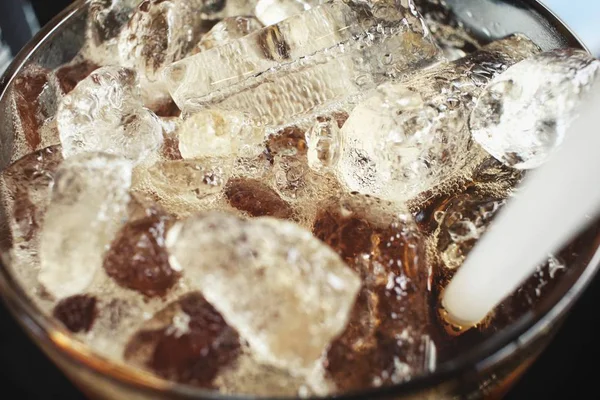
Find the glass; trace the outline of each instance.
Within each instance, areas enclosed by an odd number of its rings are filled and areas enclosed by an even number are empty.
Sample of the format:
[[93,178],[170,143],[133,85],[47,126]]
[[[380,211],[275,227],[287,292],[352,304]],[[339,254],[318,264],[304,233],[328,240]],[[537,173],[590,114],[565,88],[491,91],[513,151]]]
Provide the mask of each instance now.
[[[491,399],[500,398],[527,369],[550,341],[558,330],[568,311],[594,276],[600,264],[600,223],[596,223],[575,239],[569,248],[568,271],[551,295],[545,297],[534,309],[530,309],[513,324],[454,360],[439,365],[435,373],[422,377],[416,377],[406,384],[335,397],[341,399],[451,399],[458,397]],[[96,355],[89,349],[71,338],[62,327],[40,313],[17,284],[6,265],[0,263],[0,292],[8,307],[32,339],[70,378],[78,387],[92,399],[128,400],[173,399],[234,399],[211,392],[169,382],[130,367],[113,363]],[[48,68],[54,68],[72,59],[83,43],[87,7],[84,1],[77,1],[42,30],[15,59],[0,82],[0,170],[25,155],[14,146],[17,141],[12,124],[10,103],[8,99],[12,82],[21,70],[30,63],[36,63]],[[483,38],[493,40],[514,32],[524,32],[546,50],[563,46],[586,48],[556,16],[536,1],[465,0],[451,1],[459,18]],[[0,251],[6,251],[11,246],[5,211],[0,207]]]

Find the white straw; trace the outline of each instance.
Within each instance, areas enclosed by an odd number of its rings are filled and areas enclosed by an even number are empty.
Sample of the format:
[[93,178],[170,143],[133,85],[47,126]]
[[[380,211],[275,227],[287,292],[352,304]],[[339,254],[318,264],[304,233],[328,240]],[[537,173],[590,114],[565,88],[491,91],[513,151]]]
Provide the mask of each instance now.
[[571,238],[586,227],[600,211],[600,88],[596,88],[581,111],[580,116],[570,127],[563,145],[545,165],[534,171],[525,179],[519,192],[499,214],[489,230],[476,245],[465,262],[446,289],[443,296],[443,304],[452,321],[462,326],[472,326],[484,319],[500,302],[511,294],[552,254],[568,243]]

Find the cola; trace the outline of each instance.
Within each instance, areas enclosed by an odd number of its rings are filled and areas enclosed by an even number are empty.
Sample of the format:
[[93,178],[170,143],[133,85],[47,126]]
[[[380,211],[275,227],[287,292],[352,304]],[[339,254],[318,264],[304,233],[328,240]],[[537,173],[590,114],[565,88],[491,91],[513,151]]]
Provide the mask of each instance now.
[[10,270],[38,309],[95,354],[170,381],[229,394],[306,397],[339,394],[395,385],[435,372],[439,366],[496,334],[533,309],[561,282],[574,256],[570,248],[551,256],[524,284],[477,326],[457,327],[447,321],[440,294],[507,202],[518,201],[518,187],[528,170],[541,165],[562,140],[567,127],[598,76],[600,61],[573,49],[544,52],[528,37],[517,33],[484,45],[440,5],[382,0],[287,1],[174,1],[91,1],[85,46],[72,62],[51,69],[32,64],[23,69],[10,88],[15,144],[25,155],[2,172],[2,198],[11,234]]

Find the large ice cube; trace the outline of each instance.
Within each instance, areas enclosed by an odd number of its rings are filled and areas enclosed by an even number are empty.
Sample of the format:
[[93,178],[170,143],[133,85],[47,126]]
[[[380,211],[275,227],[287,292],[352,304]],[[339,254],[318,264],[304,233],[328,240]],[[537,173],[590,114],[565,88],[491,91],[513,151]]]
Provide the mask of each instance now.
[[138,7],[119,37],[119,50],[120,58],[125,65],[136,69],[142,76],[150,81],[155,81],[159,72],[167,65],[182,58],[193,46],[193,40],[197,36],[195,32],[200,26],[197,15],[194,11],[193,3],[185,0],[146,0]]
[[[192,112],[208,105],[217,104],[222,108],[247,112],[258,122],[275,125],[287,123],[316,109],[325,108],[334,101],[348,98],[375,86],[386,79],[435,62],[439,59],[439,50],[432,42],[419,16],[411,9],[400,5],[369,9],[350,2],[334,1],[314,8],[236,40],[177,62],[165,70],[165,79],[175,102],[185,112]],[[377,2],[384,5],[388,2]]]
[[560,146],[569,125],[578,116],[577,111],[592,87],[600,81],[600,62],[585,51],[570,49],[560,49],[540,54],[516,64],[494,80],[480,97],[470,119],[470,127],[474,139],[495,158],[509,166],[521,169],[529,169],[538,167]]
[[41,268],[38,279],[48,292],[58,298],[62,298],[81,293],[91,284],[101,267],[104,253],[127,215],[132,168],[131,162],[120,157],[98,153],[86,153],[65,160],[56,173],[51,200],[46,213],[41,237],[40,252]]
[[137,74],[132,70],[120,67],[104,67],[95,71],[61,100],[56,117],[64,156],[68,157],[85,152],[104,152],[116,154],[137,162],[144,160],[159,147],[163,140],[162,127],[158,118],[150,111],[143,107],[139,94]]
[[485,84],[512,64],[539,50],[532,42],[521,36],[517,35],[497,42],[463,59],[436,67],[400,83],[387,83],[379,87],[373,95],[355,108],[342,128],[342,152],[337,167],[338,176],[348,189],[394,201],[407,200],[449,178],[462,166],[469,155],[470,135],[467,124],[468,115],[473,106],[473,99],[482,91]]
[[204,295],[249,344],[254,352],[261,361],[302,375],[312,370],[328,344],[344,330],[360,284],[360,278],[347,267],[336,253],[295,224],[266,217],[245,221],[234,216],[214,212],[195,217],[176,224],[166,239],[173,265],[179,265],[186,277],[202,291]]

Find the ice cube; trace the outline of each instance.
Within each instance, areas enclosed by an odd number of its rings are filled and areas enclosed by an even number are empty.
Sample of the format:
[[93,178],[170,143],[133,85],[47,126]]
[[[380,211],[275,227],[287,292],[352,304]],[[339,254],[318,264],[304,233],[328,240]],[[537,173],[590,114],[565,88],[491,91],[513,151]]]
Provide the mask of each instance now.
[[117,37],[123,26],[130,19],[135,7],[143,0],[90,0],[88,8],[88,12],[87,29],[86,34],[89,42],[93,48],[98,47]]
[[186,53],[190,51],[193,46],[199,24],[198,16],[194,11],[193,3],[186,0],[145,0],[137,8],[126,26],[120,34],[119,41],[119,54],[123,65],[136,69],[141,76],[152,82],[156,81],[159,73],[165,66],[184,57]]
[[65,158],[84,152],[104,152],[117,154],[136,162],[145,161],[163,142],[162,128],[159,119],[150,111],[144,108],[140,100],[137,75],[135,71],[120,67],[104,67],[95,71],[87,78],[78,84],[76,88],[63,98],[56,117],[61,141]]
[[103,265],[105,272],[121,286],[137,291],[148,297],[162,296],[177,283],[179,276],[178,272],[172,269],[164,243],[167,231],[172,226],[172,219],[168,216],[161,213],[155,213],[146,217],[129,222],[124,226],[113,241],[105,256]]
[[463,59],[451,63],[443,64],[400,83],[384,83],[371,96],[356,107],[342,128],[342,152],[337,167],[337,175],[350,191],[355,191],[394,201],[405,201],[447,180],[459,170],[470,156],[471,138],[467,123],[474,97],[480,93],[487,82],[526,54],[534,54],[538,47],[522,36],[513,36],[491,45]]
[[155,186],[163,186],[166,191],[170,185],[172,189],[181,191],[182,195],[188,193],[201,198],[221,191],[227,180],[229,173],[229,169],[225,162],[218,159],[208,159],[201,161],[172,161],[160,162],[150,167],[149,171]]
[[51,188],[54,182],[54,178],[59,165],[63,161],[60,146],[53,146],[28,155],[19,160],[2,172],[5,192],[3,197],[5,201],[4,205],[9,212],[9,222],[13,238],[13,242],[17,243],[34,239],[43,223],[46,209],[50,200]]
[[329,119],[317,121],[307,133],[306,140],[308,147],[307,157],[309,166],[314,170],[318,172],[326,172],[331,171],[338,161],[340,156],[342,142],[340,129],[337,121],[334,119]]
[[180,216],[194,213],[213,204],[222,195],[223,189],[231,174],[232,160],[220,158],[207,158],[199,160],[178,160],[160,161],[150,166],[140,166],[134,170],[134,189],[152,198],[169,212]]
[[102,265],[102,261],[105,251],[119,229],[126,214],[131,181],[132,165],[128,160],[112,155],[97,153],[86,153],[65,160],[57,171],[52,191],[52,198],[47,210],[41,235],[40,253],[41,267],[38,279],[47,291],[57,298],[63,298],[82,293],[91,284]]
[[317,0],[259,0],[256,2],[255,13],[257,18],[266,26],[276,24],[290,17],[319,5],[325,1]]
[[361,281],[333,251],[316,239],[307,231],[292,223],[265,217],[245,221],[234,216],[213,211],[178,223],[170,232],[167,239],[172,265],[179,265],[186,277],[201,290],[207,299],[240,334],[249,344],[256,356],[264,363],[276,366],[297,375],[311,373],[326,347],[345,327]]
[[165,70],[165,78],[173,99],[183,111],[188,113],[210,105],[249,113],[255,121],[263,124],[278,125],[292,122],[312,111],[330,106],[333,102],[357,95],[387,79],[433,63],[439,60],[439,51],[432,42],[419,16],[404,6],[388,7],[384,19],[379,15],[380,9],[370,9],[351,3],[335,1],[314,8],[221,46],[198,54],[173,64]]
[[243,114],[234,112],[225,112],[210,109],[198,112],[186,118],[178,130],[179,150],[183,159],[196,159],[208,157],[234,157],[239,154],[243,156],[255,156],[263,152],[264,132],[261,128],[250,125]]
[[323,187],[329,187],[334,185],[330,176],[312,171],[307,156],[309,150],[306,140],[306,134],[303,129],[296,126],[291,126],[277,132],[269,137],[267,144],[268,155],[272,158],[274,181],[274,186],[280,195],[286,200],[292,202],[307,199],[312,202],[317,201],[320,192],[323,192]]
[[177,382],[213,389],[213,382],[220,370],[228,366],[238,358],[240,351],[240,343],[237,333],[228,325],[217,311],[196,291],[183,296],[167,306],[144,324],[138,332],[131,337],[125,349],[124,357],[127,362],[149,370],[162,377]]
[[429,272],[425,260],[423,242],[410,215],[391,204],[358,195],[332,198],[320,211],[313,225],[313,234],[332,247],[362,278],[363,284],[344,333],[333,342],[327,353],[327,373],[336,384],[338,391],[342,392],[376,386],[396,384],[418,374],[435,369],[435,348],[430,340],[428,327],[430,319],[429,296],[427,285]]
[[49,83],[50,71],[42,67],[33,64],[28,66],[16,77],[12,86],[12,92],[11,101],[13,109],[15,131],[22,136],[27,150],[32,151],[39,150],[43,140],[40,130],[45,120],[52,116],[54,111],[51,107],[55,105],[56,99],[44,99],[44,95],[51,90]]
[[509,166],[521,169],[531,169],[540,166],[562,143],[567,128],[577,116],[577,111],[593,86],[599,82],[600,62],[585,51],[572,49],[559,49],[537,55],[514,65],[493,81],[479,98],[470,120],[470,126],[473,137],[489,154]]
[[237,16],[235,17],[228,17],[219,22],[208,32],[202,37],[195,50],[195,53],[224,45],[232,40],[241,38],[263,27],[259,20],[251,16]]

